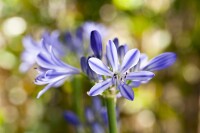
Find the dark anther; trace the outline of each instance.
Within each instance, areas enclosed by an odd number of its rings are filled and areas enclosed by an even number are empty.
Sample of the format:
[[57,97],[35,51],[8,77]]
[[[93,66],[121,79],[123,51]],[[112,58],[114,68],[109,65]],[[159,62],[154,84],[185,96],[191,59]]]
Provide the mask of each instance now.
[[115,74],[112,76],[116,79],[117,78],[117,74]]

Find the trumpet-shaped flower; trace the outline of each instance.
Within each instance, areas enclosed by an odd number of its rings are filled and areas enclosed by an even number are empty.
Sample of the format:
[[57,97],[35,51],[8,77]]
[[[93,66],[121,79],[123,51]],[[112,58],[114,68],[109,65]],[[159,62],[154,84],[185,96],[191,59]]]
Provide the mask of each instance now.
[[81,73],[80,72],[80,71],[74,67],[71,66],[63,62],[58,58],[56,56],[54,53],[52,46],[46,43],[44,39],[41,52],[37,55],[37,57],[36,61],[39,66],[38,73],[39,71],[39,75],[38,75],[35,80],[35,84],[42,85],[48,84],[44,89],[39,92],[37,98],[38,98],[43,94],[49,89],[52,87],[57,87],[63,84],[66,79],[75,74]]
[[101,82],[94,85],[88,93],[88,95],[93,96],[94,96],[98,95],[102,93],[107,89],[114,85],[116,86],[116,88],[114,92],[113,90],[114,95],[118,93],[117,91],[119,91],[123,97],[128,98],[126,99],[133,100],[134,98],[134,93],[132,89],[132,86],[128,84],[136,81],[147,81],[151,79],[154,75],[153,73],[148,71],[130,72],[130,69],[135,66],[138,62],[139,60],[140,54],[139,50],[135,49],[130,50],[125,54],[123,59],[121,63],[121,66],[120,64],[117,51],[116,46],[113,41],[109,40],[109,41],[106,46],[106,55],[109,63],[109,67],[105,65],[102,61],[97,58],[93,57],[89,59],[89,65],[92,70],[98,74],[104,76],[108,77],[107,79]]

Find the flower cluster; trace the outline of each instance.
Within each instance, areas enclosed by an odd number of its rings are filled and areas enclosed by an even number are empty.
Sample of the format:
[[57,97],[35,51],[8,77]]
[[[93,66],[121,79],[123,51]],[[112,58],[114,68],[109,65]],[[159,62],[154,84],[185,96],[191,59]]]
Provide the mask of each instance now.
[[[129,100],[134,100],[134,93],[132,88],[138,87],[140,85],[147,82],[152,79],[155,75],[153,71],[161,70],[170,66],[175,62],[176,58],[176,54],[169,52],[164,53],[157,56],[149,61],[147,55],[141,52],[137,49],[132,49],[128,50],[128,46],[125,44],[120,46],[118,38],[116,38],[113,40],[109,40],[106,45],[106,52],[103,51],[102,38],[99,31],[105,33],[105,29],[101,31],[102,27],[98,29],[94,31],[95,24],[86,23],[81,27],[77,29],[75,36],[73,36],[69,31],[65,35],[65,41],[63,42],[59,41],[59,32],[53,32],[52,34],[46,33],[43,35],[43,39],[39,43],[35,41],[29,36],[24,38],[24,44],[25,50],[22,56],[22,60],[21,71],[27,71],[36,61],[38,66],[38,75],[35,80],[36,85],[43,85],[48,84],[45,88],[38,93],[38,98],[47,91],[50,87],[57,87],[63,84],[65,80],[72,76],[72,75],[81,73],[80,70],[63,62],[60,58],[66,55],[66,51],[69,50],[76,53],[78,58],[80,59],[80,66],[83,73],[88,76],[91,80],[97,83],[92,87],[88,93],[88,95],[93,96],[101,95],[106,96],[119,97],[123,96],[125,98]],[[84,45],[85,43],[84,39],[90,41],[90,47],[91,52],[88,52],[89,48],[87,48],[88,50],[84,51],[84,47],[89,47]],[[89,40],[88,37],[87,32],[91,32]]]

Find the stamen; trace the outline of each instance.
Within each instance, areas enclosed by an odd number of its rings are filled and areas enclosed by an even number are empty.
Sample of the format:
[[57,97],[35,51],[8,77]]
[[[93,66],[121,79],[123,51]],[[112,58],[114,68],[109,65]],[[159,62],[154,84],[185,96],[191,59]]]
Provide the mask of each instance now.
[[112,76],[116,79],[117,78],[117,74],[115,74]]

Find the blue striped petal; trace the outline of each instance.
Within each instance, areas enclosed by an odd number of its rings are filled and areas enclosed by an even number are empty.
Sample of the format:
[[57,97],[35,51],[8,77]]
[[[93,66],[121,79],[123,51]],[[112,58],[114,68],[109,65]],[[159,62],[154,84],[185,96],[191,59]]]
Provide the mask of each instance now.
[[176,54],[172,52],[167,52],[162,54],[161,54],[149,61],[149,63],[142,69],[145,70],[150,71],[154,71],[164,69],[172,65],[176,60]]
[[114,74],[107,68],[108,67],[104,65],[102,61],[96,58],[90,58],[88,61],[90,68],[95,72],[100,75],[112,76]]
[[53,83],[49,83],[46,87],[45,85],[45,88],[40,91],[37,96],[37,98],[40,98],[41,96],[42,95],[48,90],[52,87],[55,86],[53,85],[57,83],[55,82],[51,82]]
[[120,61],[121,62],[122,62],[125,55],[127,51],[127,45],[122,45],[118,47],[117,51]]
[[116,47],[117,49],[119,45],[119,41],[118,38],[114,38],[113,41]]
[[121,84],[117,87],[119,87],[120,92],[122,96],[129,100],[133,101],[134,97],[134,93],[132,89],[133,88],[125,84]]
[[36,61],[39,66],[45,68],[54,68],[54,66],[51,60],[49,60],[49,57],[45,54],[41,53],[37,55]]
[[101,36],[98,31],[95,30],[91,32],[90,43],[91,43],[91,47],[93,51],[95,56],[100,59],[102,58],[102,41]]
[[113,70],[113,72],[117,72],[118,70],[119,63],[117,51],[115,44],[114,45],[113,41],[109,40],[106,46],[106,54],[110,64],[112,66]]
[[96,84],[92,87],[88,93],[88,95],[93,96],[99,95],[100,94],[110,87],[110,85],[111,87],[113,83],[112,82],[112,78],[110,78],[106,80]]
[[87,74],[87,68],[88,70],[87,65],[87,58],[85,57],[81,57],[80,62],[82,71],[86,74]]
[[148,60],[148,56],[146,54],[142,53],[141,55],[140,53],[140,68],[143,68],[146,64],[147,66]]
[[72,71],[70,72],[76,74],[80,72],[77,68],[71,66],[63,62],[62,63],[62,59],[61,61],[60,59],[55,56],[57,55],[55,55],[52,47],[50,47],[51,59],[54,65],[56,66],[60,66],[60,69],[62,69],[66,71],[67,70],[68,71]]
[[140,55],[140,54],[139,50],[135,49],[131,49],[133,50],[130,50],[125,54],[120,70],[121,68],[120,72],[123,73],[130,69],[131,68],[138,63]]
[[147,71],[140,71],[138,72],[132,72],[127,74],[126,78],[127,80],[138,81],[147,81],[154,77],[156,75],[154,73]]

